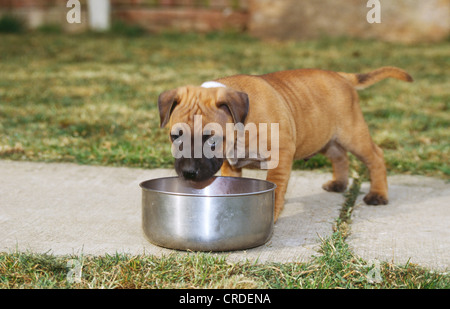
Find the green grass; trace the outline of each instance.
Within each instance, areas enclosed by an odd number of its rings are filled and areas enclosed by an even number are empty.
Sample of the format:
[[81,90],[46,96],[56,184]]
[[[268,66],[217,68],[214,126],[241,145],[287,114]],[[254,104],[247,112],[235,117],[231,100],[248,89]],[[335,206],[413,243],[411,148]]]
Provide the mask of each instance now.
[[[339,71],[364,72],[386,65],[394,65],[406,69],[416,79],[413,84],[392,80],[385,81],[361,92],[361,105],[375,141],[384,149],[389,173],[425,174],[444,178],[450,175],[450,149],[449,76],[446,71],[450,65],[449,42],[430,45],[425,44],[411,46],[351,39],[328,39],[300,42],[266,42],[235,34],[173,34],[128,36],[87,34],[83,35],[47,34],[37,32],[17,35],[0,33],[0,103],[0,158],[18,160],[77,162],[83,164],[130,166],[149,168],[173,166],[166,130],[159,129],[159,118],[156,105],[159,92],[186,84],[196,84],[219,77],[241,73],[258,74],[287,69],[313,67]],[[293,168],[320,168],[329,170],[331,164],[321,155],[307,162],[297,161]]]
[[[196,84],[223,76],[241,73],[259,74],[286,69],[311,67],[348,72],[363,72],[386,65],[398,66],[408,71],[416,79],[414,84],[388,80],[361,92],[361,105],[375,141],[384,149],[389,173],[420,174],[447,178],[450,174],[450,121],[449,54],[450,42],[410,46],[372,41],[344,39],[328,39],[300,42],[267,42],[236,34],[192,34],[134,35],[130,37],[109,34],[99,35],[89,34],[69,36],[51,33],[0,34],[0,159],[43,161],[151,168],[173,166],[166,129],[159,129],[157,98],[160,92],[185,84]],[[381,280],[371,281],[370,272],[374,267],[352,253],[345,240],[350,232],[351,215],[361,179],[365,176],[364,168],[348,193],[332,236],[321,240],[321,250],[309,263],[257,264],[248,262],[230,263],[224,257],[211,254],[175,254],[163,257],[118,255],[95,256],[57,256],[27,252],[0,253],[0,288],[450,288],[449,274],[434,272],[412,264],[402,265],[381,262],[378,269]],[[294,162],[294,168],[330,170],[330,163],[322,156],[317,156],[307,162]],[[67,279],[71,259],[78,262],[82,270],[81,283]],[[360,171],[361,165],[351,156],[352,168]]]
[[[353,255],[341,235],[337,231],[332,237],[323,240],[320,254],[309,263],[279,263],[257,264],[248,262],[230,263],[224,257],[206,253],[176,254],[159,257],[148,255],[131,256],[122,254],[101,256],[55,256],[46,254],[24,253],[0,253],[0,288],[77,288],[140,289],[144,288],[155,289],[205,288],[212,289],[283,289],[316,288],[324,289],[335,288],[367,288],[450,289],[450,276],[445,273],[434,272],[412,264],[396,265],[388,263],[380,263],[379,268],[380,281],[373,281],[374,276],[369,273],[375,266]],[[75,260],[81,268],[81,276],[79,282],[70,272],[73,268],[70,263]]]
[[[195,253],[183,255],[175,254],[159,257],[145,255],[133,256],[121,254],[96,257],[90,256],[56,256],[45,254],[23,253],[0,253],[0,288],[98,288],[139,289],[143,288],[156,289],[178,288],[239,289],[283,289],[316,288],[324,289],[333,288],[367,288],[450,289],[450,278],[448,274],[435,272],[410,264],[396,265],[388,263],[380,263],[379,268],[380,281],[373,281],[370,272],[375,266],[353,255],[338,232],[331,237],[323,241],[320,254],[310,263],[279,263],[257,264],[248,262],[230,263],[224,257],[201,253]],[[79,282],[69,273],[73,268],[70,263],[74,259],[81,266],[81,276]]]

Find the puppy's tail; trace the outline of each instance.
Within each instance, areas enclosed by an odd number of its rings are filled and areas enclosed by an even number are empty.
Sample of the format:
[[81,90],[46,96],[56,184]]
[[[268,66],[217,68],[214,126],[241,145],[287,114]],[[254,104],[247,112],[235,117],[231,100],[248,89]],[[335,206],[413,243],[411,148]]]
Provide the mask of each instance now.
[[412,82],[413,78],[405,71],[396,67],[383,67],[368,73],[362,74],[356,74],[350,73],[338,72],[338,74],[346,79],[358,90],[366,88],[382,80],[390,77],[393,78],[408,82]]

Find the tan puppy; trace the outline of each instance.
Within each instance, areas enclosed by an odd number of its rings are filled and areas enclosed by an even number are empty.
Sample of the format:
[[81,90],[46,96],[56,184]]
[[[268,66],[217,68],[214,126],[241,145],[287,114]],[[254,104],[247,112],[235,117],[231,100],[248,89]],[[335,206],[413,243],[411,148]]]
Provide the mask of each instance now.
[[[283,71],[259,76],[239,75],[223,78],[207,83],[202,87],[187,86],[165,92],[160,95],[158,103],[162,128],[169,123],[171,129],[171,139],[179,144],[180,136],[188,131],[192,132],[192,140],[196,138],[223,153],[222,157],[218,156],[211,158],[204,155],[195,157],[183,157],[175,159],[175,169],[180,176],[195,181],[202,181],[210,178],[220,169],[223,176],[241,176],[241,167],[260,167],[269,161],[276,164],[266,165],[268,169],[267,180],[276,184],[274,217],[276,221],[284,205],[284,198],[292,166],[293,160],[309,158],[320,152],[331,160],[333,169],[333,178],[322,186],[326,191],[345,192],[348,182],[348,164],[347,151],[351,152],[367,166],[370,173],[371,185],[370,191],[364,198],[365,203],[371,205],[388,204],[388,190],[383,152],[372,140],[362,114],[356,89],[362,89],[388,77],[411,82],[411,76],[404,71],[394,67],[384,67],[366,74],[352,74],[310,69]],[[256,133],[250,130],[249,137],[245,140],[246,158],[239,158],[224,146],[232,139],[236,139],[235,134],[224,136],[216,136],[216,140],[211,139],[219,132],[206,134],[194,126],[195,115],[201,115],[203,128],[208,123],[218,123],[223,129],[221,133],[226,132],[226,123],[254,123],[258,129]],[[249,150],[249,142],[259,140],[259,144],[267,143],[270,156],[259,151],[252,154]],[[279,136],[270,132],[271,124],[279,124]],[[269,124],[269,132],[261,132],[260,123]],[[185,123],[184,129],[176,126],[181,123]],[[192,141],[190,148],[197,142]],[[188,147],[187,143],[179,148]],[[187,151],[193,155],[194,150]]]

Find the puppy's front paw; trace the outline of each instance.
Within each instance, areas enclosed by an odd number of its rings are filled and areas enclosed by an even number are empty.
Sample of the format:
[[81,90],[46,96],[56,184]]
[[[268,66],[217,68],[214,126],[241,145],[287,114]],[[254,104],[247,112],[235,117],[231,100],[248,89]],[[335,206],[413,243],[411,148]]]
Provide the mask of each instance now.
[[370,192],[363,198],[364,202],[368,205],[387,205],[388,203],[388,198],[378,193],[374,192]]
[[340,181],[332,180],[322,185],[322,187],[323,189],[329,192],[343,192],[345,191],[347,187],[347,183],[342,182]]

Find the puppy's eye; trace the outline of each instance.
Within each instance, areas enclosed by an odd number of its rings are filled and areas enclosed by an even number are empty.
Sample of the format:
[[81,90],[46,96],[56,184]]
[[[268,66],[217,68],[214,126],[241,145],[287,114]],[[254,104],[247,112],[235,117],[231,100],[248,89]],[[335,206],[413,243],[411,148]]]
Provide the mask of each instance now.
[[171,139],[172,143],[173,142],[178,139],[183,135],[183,131],[181,130],[177,133],[179,134],[172,134],[170,135]]
[[214,150],[216,149],[214,148],[219,146],[221,141],[221,137],[220,137],[216,135],[210,136],[212,135],[205,135],[206,140],[206,144],[210,147]]

